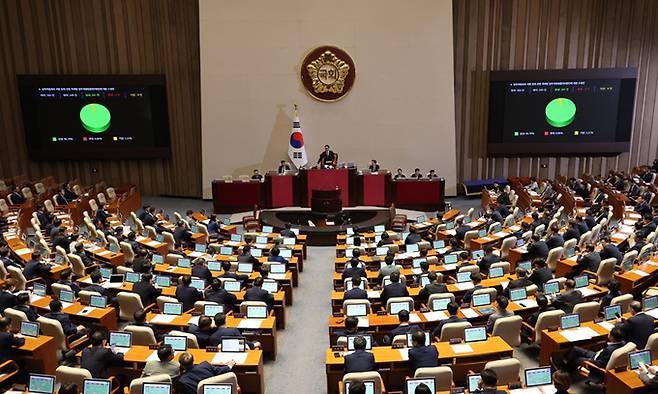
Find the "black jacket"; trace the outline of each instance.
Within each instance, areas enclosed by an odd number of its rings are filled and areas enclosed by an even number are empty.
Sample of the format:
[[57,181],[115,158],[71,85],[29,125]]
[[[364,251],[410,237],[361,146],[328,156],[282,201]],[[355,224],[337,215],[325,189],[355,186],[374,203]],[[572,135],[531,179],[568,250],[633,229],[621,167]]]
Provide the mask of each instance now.
[[209,284],[212,280],[213,279],[211,271],[205,266],[203,265],[196,265],[192,267],[191,271],[191,275],[199,278],[204,279],[206,284]]
[[534,284],[541,290],[543,289],[543,284],[553,278],[551,270],[547,266],[539,269],[535,269],[528,279]]
[[215,302],[221,305],[234,305],[237,301],[237,297],[233,294],[221,288],[216,291],[212,289],[207,290],[205,294],[205,300]]
[[583,297],[581,292],[576,289],[575,290],[564,292],[556,296],[552,303],[555,308],[562,309],[566,313],[572,313],[575,305],[583,301]]
[[25,338],[20,338],[15,336],[9,332],[0,332],[0,363],[2,363],[12,358],[13,358],[13,348],[22,346],[25,342]]
[[494,254],[483,256],[481,260],[477,262],[478,267],[479,267],[481,272],[486,273],[488,273],[490,266],[494,263],[500,262],[500,257]]
[[198,326],[194,324],[190,324],[188,327],[188,332],[196,336],[197,341],[199,348],[203,349],[210,345],[210,338],[214,331],[209,331],[201,330]]
[[527,248],[528,254],[528,259],[533,260],[536,258],[544,258],[544,259],[548,257],[549,250],[548,246],[545,241],[538,241],[533,243]]
[[31,259],[31,260],[27,262],[23,271],[23,274],[28,281],[37,277],[44,277],[50,275],[50,269],[51,269],[50,265],[44,263],[40,261]]
[[345,268],[342,274],[342,279],[351,278],[355,276],[366,277],[367,277],[367,274],[365,269],[360,267],[355,268],[349,267]]
[[654,331],[654,320],[652,316],[644,313],[639,313],[631,317],[621,324],[621,328],[626,341],[635,343],[638,349],[643,349],[646,345],[648,338]]
[[565,242],[565,238],[563,238],[563,236],[559,234],[553,234],[546,242],[547,247],[548,246],[549,250],[554,248],[563,246]]
[[409,360],[414,370],[419,368],[432,367],[438,367],[438,350],[434,345],[424,346],[425,345],[417,347],[411,348],[408,351]]
[[108,348],[100,346],[92,346],[94,347],[83,349],[80,366],[90,372],[93,378],[99,378],[103,379],[108,377],[108,369],[113,366],[120,364],[123,360],[123,355],[114,353]]
[[344,358],[344,367],[345,373],[361,372],[365,372],[372,371],[376,370],[375,359],[373,354],[364,350],[355,350],[354,353],[346,355]]
[[580,270],[588,270],[592,272],[596,273],[599,267],[601,260],[600,254],[596,252],[592,252],[582,256],[577,259],[577,268]]
[[14,308],[17,304],[17,298],[14,294],[10,292],[5,290],[5,291],[0,292],[0,313],[4,314],[4,310],[7,308]]
[[139,295],[143,306],[144,307],[156,302],[157,297],[161,295],[162,291],[161,289],[157,289],[152,283],[140,280],[140,281],[133,284],[133,292]]
[[593,363],[602,368],[605,368],[613,352],[618,349],[624,346],[625,344],[623,341],[618,343],[612,343],[607,345],[598,355],[598,356],[591,360]]
[[56,312],[49,312],[44,315],[47,318],[54,319],[60,322],[64,333],[67,336],[77,333],[77,327],[70,320],[68,315],[64,313],[60,312],[54,313]]
[[429,283],[420,290],[418,297],[419,299],[427,301],[431,294],[446,293],[448,292],[447,286],[442,283]]
[[386,305],[388,299],[395,297],[404,297],[408,296],[408,292],[405,284],[399,282],[395,283],[392,283],[384,287],[382,293],[381,291],[380,299],[383,305]]
[[580,237],[580,233],[577,227],[572,227],[565,231],[565,232],[563,236],[564,241],[572,239],[574,239],[578,240]]
[[260,301],[265,302],[269,306],[274,306],[274,296],[267,291],[257,287],[253,287],[248,289],[245,293],[244,300],[247,301]]
[[405,244],[415,244],[421,241],[422,239],[420,235],[418,234],[409,234],[406,238],[405,240]]
[[13,308],[15,309],[24,313],[25,313],[29,321],[34,322],[39,318],[39,314],[31,307],[27,305],[17,305]]
[[179,302],[183,303],[183,310],[185,311],[189,310],[193,308],[196,301],[202,300],[202,293],[195,288],[190,286],[185,286],[179,285],[176,289],[175,295]]
[[231,368],[227,366],[214,366],[205,361],[204,361],[199,364],[192,367],[181,375],[176,385],[176,392],[179,394],[196,394],[198,383],[205,379],[215,376],[230,372]]
[[467,322],[467,319],[461,318],[455,315],[451,315],[448,319],[441,320],[436,328],[434,329],[433,334],[435,337],[440,338],[441,331],[443,326],[446,324],[450,323],[454,323]]
[[601,260],[604,260],[609,258],[613,258],[617,259],[617,263],[621,263],[622,259],[623,259],[623,255],[616,245],[610,243],[610,244],[605,245],[601,251],[599,253]]
[[344,295],[343,299],[345,300],[350,299],[367,299],[368,297],[367,291],[357,287],[355,287],[345,292]]

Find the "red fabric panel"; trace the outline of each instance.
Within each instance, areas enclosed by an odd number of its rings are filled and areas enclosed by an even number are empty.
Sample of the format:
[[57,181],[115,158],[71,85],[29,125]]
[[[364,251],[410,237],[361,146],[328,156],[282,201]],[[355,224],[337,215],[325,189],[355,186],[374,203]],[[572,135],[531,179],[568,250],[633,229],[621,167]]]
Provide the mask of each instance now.
[[312,190],[332,190],[337,187],[341,189],[342,206],[345,207],[349,205],[349,190],[348,169],[309,169],[307,178],[308,196],[308,206],[312,205],[311,204]]
[[229,211],[235,207],[252,209],[255,204],[260,205],[261,182],[245,182],[239,181],[229,182],[219,181],[213,183],[213,195],[216,211],[220,212]]
[[386,175],[382,174],[367,174],[363,176],[363,204],[367,206],[385,206],[385,179]]
[[440,181],[418,180],[410,180],[408,181],[396,181],[392,183],[396,189],[396,193],[395,204],[400,206],[405,205],[438,205],[441,200]]
[[289,207],[294,205],[293,186],[293,175],[273,175],[271,178],[272,207]]

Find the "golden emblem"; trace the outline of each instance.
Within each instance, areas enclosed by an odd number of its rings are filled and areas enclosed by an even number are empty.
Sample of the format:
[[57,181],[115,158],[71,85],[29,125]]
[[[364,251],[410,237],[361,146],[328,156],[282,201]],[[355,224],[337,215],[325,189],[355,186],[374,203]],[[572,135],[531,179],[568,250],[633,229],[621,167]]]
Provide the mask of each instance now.
[[317,93],[342,93],[345,84],[345,80],[350,70],[350,66],[344,61],[340,59],[333,53],[329,49],[323,53],[314,61],[307,65],[306,69],[312,81],[314,91]]

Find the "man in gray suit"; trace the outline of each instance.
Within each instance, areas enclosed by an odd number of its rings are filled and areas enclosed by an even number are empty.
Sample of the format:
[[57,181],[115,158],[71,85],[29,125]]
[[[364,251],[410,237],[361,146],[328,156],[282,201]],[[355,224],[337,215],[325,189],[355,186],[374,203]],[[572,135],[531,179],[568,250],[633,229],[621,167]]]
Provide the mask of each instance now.
[[172,379],[178,377],[180,373],[180,366],[178,362],[174,361],[174,353],[170,344],[164,344],[159,346],[157,352],[158,360],[151,360],[147,362],[143,370],[141,377],[146,377],[161,374],[168,374]]

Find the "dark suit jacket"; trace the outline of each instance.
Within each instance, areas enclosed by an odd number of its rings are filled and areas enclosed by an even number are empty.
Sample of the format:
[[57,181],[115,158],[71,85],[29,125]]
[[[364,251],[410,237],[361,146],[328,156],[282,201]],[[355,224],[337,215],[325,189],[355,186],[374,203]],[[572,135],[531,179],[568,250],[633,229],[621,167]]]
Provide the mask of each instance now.
[[206,284],[209,284],[212,280],[213,279],[211,271],[205,266],[203,265],[196,265],[192,267],[191,272],[192,276],[194,276],[205,280]]
[[351,299],[367,299],[368,297],[367,291],[357,287],[354,287],[344,293],[344,300]]
[[161,289],[157,289],[153,284],[149,282],[145,282],[140,280],[140,281],[133,284],[133,292],[138,294],[144,307],[156,302],[156,298],[161,295],[162,291]]
[[507,287],[506,292],[508,295],[509,293],[509,289],[524,288],[533,284],[534,283],[527,278],[528,277],[522,277],[524,278],[515,279],[510,281]]
[[351,278],[355,276],[356,275],[362,277],[367,277],[366,269],[358,267],[353,269],[350,265],[350,267],[344,269],[343,273],[342,274],[342,279]]
[[563,246],[565,242],[565,238],[563,238],[563,236],[559,234],[553,234],[546,242],[547,247],[548,246],[549,250],[558,247]]
[[190,324],[188,327],[188,331],[196,336],[199,348],[203,349],[210,345],[210,338],[214,331],[209,331],[201,330],[198,326],[194,324]]
[[445,324],[452,323],[466,322],[467,320],[468,319],[460,318],[457,316],[452,316],[452,314],[448,319],[442,320],[441,320],[438,325],[433,332],[433,335],[438,338],[440,337],[441,332],[442,328]]
[[203,380],[208,378],[229,372],[232,370],[227,366],[213,366],[206,361],[192,367],[181,375],[176,385],[176,392],[179,394],[196,394],[198,383]]
[[106,288],[105,288],[98,284],[94,283],[86,287],[85,290],[88,291],[97,292],[104,296],[106,296],[108,300],[108,303],[111,303],[113,298],[113,294],[111,290]]
[[25,338],[19,338],[8,332],[0,332],[0,363],[4,362],[12,358],[13,358],[13,348],[22,346],[25,342]]
[[438,367],[438,353],[437,348],[433,345],[428,346],[421,346],[408,349],[409,360],[414,370],[419,368],[430,367]]
[[631,317],[621,324],[621,327],[626,341],[635,343],[638,349],[643,349],[646,345],[648,338],[654,331],[653,317],[644,313],[639,313]]
[[374,356],[372,353],[362,350],[357,350],[353,353],[345,356],[344,361],[344,367],[345,373],[362,372],[374,371],[376,368]]
[[405,335],[409,333],[414,333],[422,330],[418,325],[412,324],[407,324],[405,325],[400,325],[392,330],[391,331],[389,336],[391,340],[391,342],[393,338],[398,335]]
[[68,336],[77,333],[77,328],[70,320],[68,315],[64,313],[60,312],[55,313],[53,312],[49,312],[44,315],[47,318],[54,319],[60,322],[65,335]]
[[601,260],[604,260],[609,258],[613,258],[617,259],[617,263],[619,263],[623,260],[623,255],[620,251],[616,245],[610,244],[606,244],[603,248],[599,253]]
[[539,269],[535,269],[528,279],[534,284],[538,286],[541,291],[544,283],[553,278],[552,277],[552,272],[548,267],[544,267]]
[[267,291],[261,288],[253,287],[248,289],[247,290],[244,297],[244,301],[261,301],[266,302],[268,306],[272,306],[274,303],[274,296]]
[[237,297],[233,294],[228,292],[224,289],[221,288],[216,291],[211,289],[207,290],[205,294],[205,300],[208,301],[216,302],[221,305],[233,305],[237,302]]
[[73,292],[77,295],[81,289],[80,288],[77,283],[73,282],[74,281],[60,279],[57,283],[69,286]]
[[39,318],[39,314],[31,307],[27,305],[17,305],[13,308],[15,309],[24,313],[25,313],[29,321],[35,322]]
[[420,290],[418,298],[424,300],[428,300],[431,294],[446,293],[448,292],[447,286],[442,283],[429,283],[424,287]]
[[470,231],[471,229],[471,227],[464,225],[462,225],[456,229],[456,236],[459,240],[463,241],[465,237],[466,232]]
[[593,363],[602,368],[605,368],[613,352],[619,348],[624,346],[626,344],[623,342],[618,342],[620,343],[609,344],[603,349],[597,357],[591,360]]
[[491,215],[491,219],[496,222],[501,223],[505,220],[504,219],[500,212],[496,210],[494,210]]
[[581,292],[576,289],[575,290],[561,293],[554,299],[552,303],[555,308],[561,309],[567,313],[572,313],[574,306],[579,303],[583,301],[583,297]]
[[123,361],[123,355],[115,354],[110,349],[100,346],[96,346],[84,349],[82,354],[80,367],[89,370],[93,378],[108,378],[108,371],[109,367],[115,366]]
[[134,258],[132,267],[134,272],[140,273],[144,273],[148,272],[151,268],[152,267],[152,263],[145,258],[139,256]]
[[479,289],[483,289],[485,287],[480,284],[478,284],[474,286],[474,287],[467,290],[463,297],[463,302],[466,303],[470,303],[474,292]]
[[12,308],[16,306],[17,304],[17,297],[12,293],[8,291],[3,291],[1,292],[0,293],[0,311],[3,315],[6,308]]
[[528,251],[528,259],[533,260],[536,258],[547,258],[549,250],[548,246],[547,246],[546,242],[542,241],[533,242],[527,249]]
[[176,227],[173,234],[175,242],[175,247],[179,247],[185,242],[189,242],[191,239],[191,235],[189,231],[183,226],[180,226]]
[[248,279],[249,277],[248,275],[244,274],[237,274],[239,273],[228,271],[230,272],[224,272],[217,276],[220,278],[231,278],[236,280],[242,282]]
[[44,277],[50,275],[50,265],[49,265],[37,260],[31,260],[27,262],[23,271],[23,274],[28,281],[37,277]]
[[392,283],[384,287],[384,288],[380,296],[380,299],[384,306],[386,304],[388,299],[395,297],[404,297],[408,296],[408,292],[405,284],[399,282],[397,283]]
[[588,215],[583,218],[585,222],[590,230],[597,224],[593,217]]
[[175,295],[179,302],[183,303],[183,311],[189,310],[193,308],[196,301],[202,300],[202,293],[195,288],[190,286],[185,286],[179,285],[176,289]]
[[415,244],[421,241],[422,237],[418,234],[410,234],[406,237],[405,242],[405,244]]
[[583,221],[577,223],[577,228],[581,236],[582,235],[586,233],[586,232],[590,230],[587,223]]
[[592,252],[582,256],[577,259],[577,268],[581,270],[588,270],[596,273],[600,264],[601,260],[600,254],[596,252]]
[[500,257],[494,254],[490,254],[483,257],[477,264],[479,267],[481,272],[488,273],[491,264],[495,263],[500,262]]

